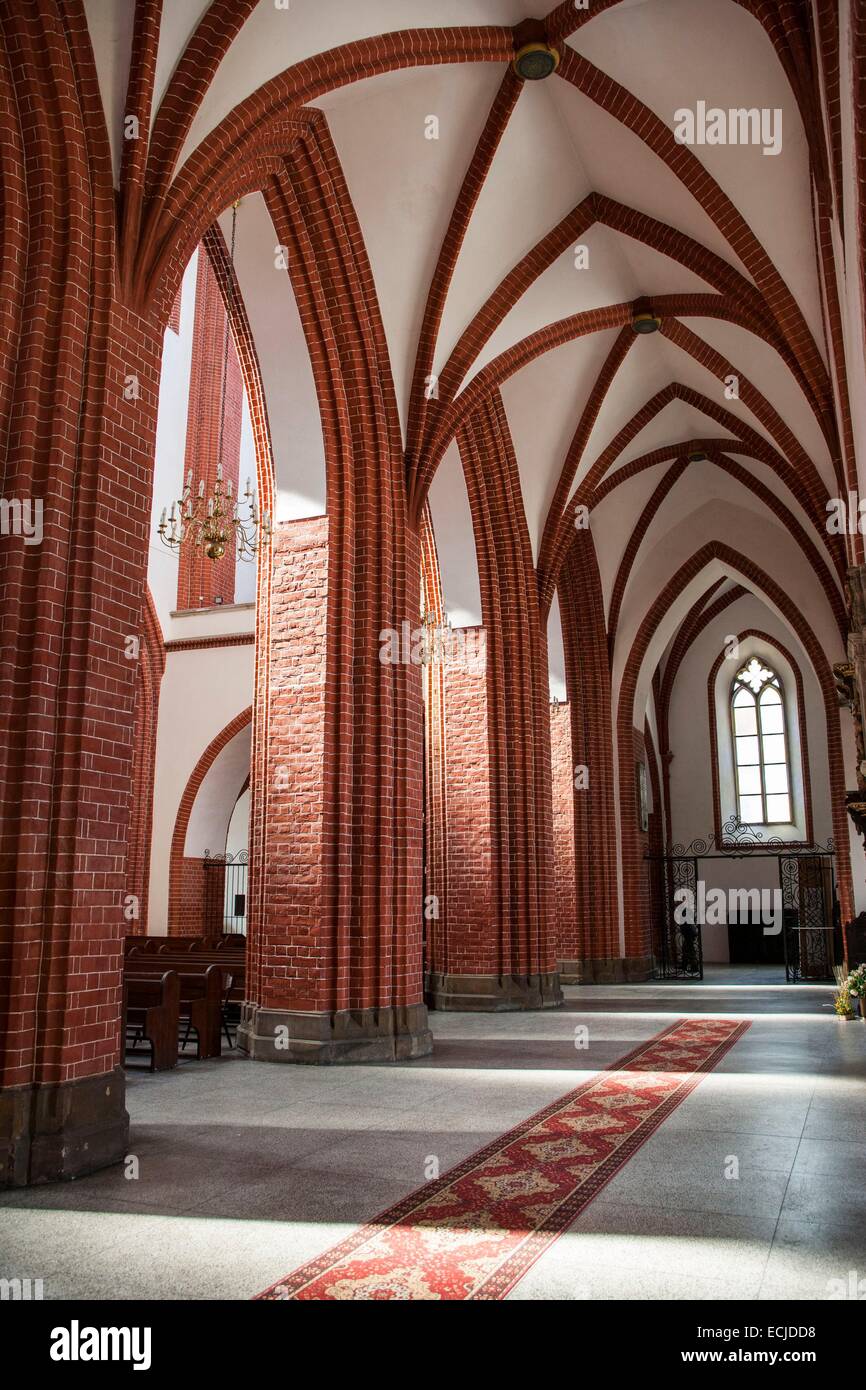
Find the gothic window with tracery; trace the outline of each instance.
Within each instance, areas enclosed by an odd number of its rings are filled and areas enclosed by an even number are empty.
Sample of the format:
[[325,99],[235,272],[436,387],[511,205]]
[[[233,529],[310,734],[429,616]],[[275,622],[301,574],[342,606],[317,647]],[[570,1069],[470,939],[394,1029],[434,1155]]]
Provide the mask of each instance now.
[[746,824],[791,824],[791,797],[787,731],[783,687],[778,675],[755,656],[734,677],[731,690],[731,710],[738,811],[739,819]]

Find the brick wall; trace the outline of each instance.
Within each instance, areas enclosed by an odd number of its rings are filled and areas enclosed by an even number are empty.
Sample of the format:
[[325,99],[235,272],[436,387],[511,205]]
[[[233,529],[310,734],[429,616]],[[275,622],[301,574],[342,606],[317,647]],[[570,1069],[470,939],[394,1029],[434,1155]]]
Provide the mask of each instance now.
[[223,930],[223,892],[225,877],[224,869],[219,863],[206,865],[205,859],[183,857],[179,863],[172,862],[172,908],[168,934],[195,936],[203,935],[220,936]]
[[[445,702],[447,813],[448,908],[447,927],[434,968],[441,973],[499,973],[501,969],[501,949],[498,927],[497,879],[493,861],[493,846],[486,673],[483,666],[454,663],[445,669]],[[467,636],[484,630],[462,630]]]

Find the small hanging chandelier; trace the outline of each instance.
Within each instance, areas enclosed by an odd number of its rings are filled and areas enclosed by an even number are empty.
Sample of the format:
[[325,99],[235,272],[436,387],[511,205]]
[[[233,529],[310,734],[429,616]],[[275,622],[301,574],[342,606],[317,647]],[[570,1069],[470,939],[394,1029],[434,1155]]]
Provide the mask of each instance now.
[[446,659],[448,652],[448,645],[452,630],[451,620],[446,614],[443,621],[437,620],[435,613],[425,605],[422,609],[420,636],[420,665],[431,666]]
[[272,532],[272,521],[268,512],[260,516],[256,494],[248,477],[242,497],[235,497],[231,478],[223,481],[223,460],[229,343],[234,283],[234,265],[238,200],[232,204],[232,223],[221,393],[216,479],[210,493],[206,496],[205,479],[200,479],[195,490],[192,470],[188,471],[181,497],[172,502],[170,511],[163,507],[158,533],[167,548],[179,550],[184,543],[201,547],[208,558],[215,561],[221,559],[232,544],[237,560],[252,560]]

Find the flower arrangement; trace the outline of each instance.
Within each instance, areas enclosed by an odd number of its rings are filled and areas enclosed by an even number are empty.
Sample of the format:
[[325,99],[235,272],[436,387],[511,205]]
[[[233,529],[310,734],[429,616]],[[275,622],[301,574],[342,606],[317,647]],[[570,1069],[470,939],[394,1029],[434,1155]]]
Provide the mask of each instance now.
[[851,997],[847,989],[843,987],[836,995],[834,999],[834,1009],[837,1016],[843,1019],[852,1019],[854,1016],[851,1004]]
[[866,995],[866,964],[860,964],[848,976],[842,986],[850,995],[862,1000]]

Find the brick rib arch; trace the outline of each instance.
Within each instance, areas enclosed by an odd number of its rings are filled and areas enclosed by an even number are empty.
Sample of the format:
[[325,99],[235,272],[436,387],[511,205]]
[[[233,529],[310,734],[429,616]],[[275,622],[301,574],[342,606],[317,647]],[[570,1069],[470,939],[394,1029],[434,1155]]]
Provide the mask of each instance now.
[[688,467],[688,459],[679,456],[664,474],[639,515],[629,537],[615,576],[608,609],[608,628],[607,637],[609,658],[612,663],[621,606],[633,565],[647,532],[660,508]]
[[764,297],[768,310],[794,351],[798,353],[815,389],[826,393],[828,389],[826,369],[800,309],[765,249],[731,201],[688,147],[676,142],[672,130],[651,110],[633,94],[574,50],[566,49],[556,75],[570,83],[638,136],[668,167],[697,200],[744,264]]
[[[695,447],[709,445],[708,456],[711,462],[762,501],[781,522],[802,551],[821,586],[835,617],[842,642],[846,640],[848,625],[844,600],[821,555],[804,528],[776,494],[736,461],[716,452],[710,441],[695,441]],[[688,467],[688,459],[679,457],[659,482],[636,522],[618,568],[610,600],[608,622],[610,650],[612,654],[621,604],[637,553],[655,516]],[[626,469],[621,469],[610,480],[610,491],[626,480]],[[633,476],[640,469],[629,467],[628,475]],[[664,457],[669,451],[659,449],[659,454]],[[645,460],[634,462],[644,464]]]
[[197,147],[171,181],[191,119],[189,106],[198,107],[204,91],[193,91],[191,102],[180,97],[173,126],[168,120],[158,133],[166,148],[157,152],[159,181],[153,188],[141,238],[142,286],[150,281],[149,295],[159,288],[153,273],[162,249],[178,242],[178,221],[199,221],[199,240],[207,218],[206,208],[214,204],[214,187],[237,185],[245,167],[269,150],[277,161],[291,146],[285,139],[286,113],[294,113],[320,95],[358,80],[398,69],[455,62],[509,62],[513,54],[513,37],[511,29],[477,27],[404,30],[347,44],[296,64],[270,80],[236,106]]
[[[577,506],[593,507],[618,486],[643,469],[675,457],[676,446],[660,447],[620,467],[611,477],[606,475],[629,445],[667,405],[679,398],[732,431],[740,448],[730,438],[693,440],[694,447],[702,447],[716,459],[720,449],[728,448],[762,462],[779,476],[813,521],[817,535],[832,558],[840,579],[845,574],[845,545],[841,537],[829,536],[825,528],[827,490],[813,463],[803,454],[799,469],[742,420],[723,407],[678,382],[672,382],[649,398],[618,431],[593,463],[566,504],[560,499],[567,498],[581,460],[598,405],[594,392],[584,414],[593,418],[581,419],[567,454],[556,493],[548,515],[538,559],[539,586],[543,605],[549,608],[563,556],[571,543]],[[599,377],[599,383],[607,371],[607,362]]]
[[492,106],[455,202],[426,297],[422,326],[419,333],[410,399],[409,418],[407,428],[407,455],[410,459],[418,450],[424,433],[427,411],[426,379],[433,371],[435,349],[449,288],[473,212],[496,153],[523,88],[522,84],[509,66]]

